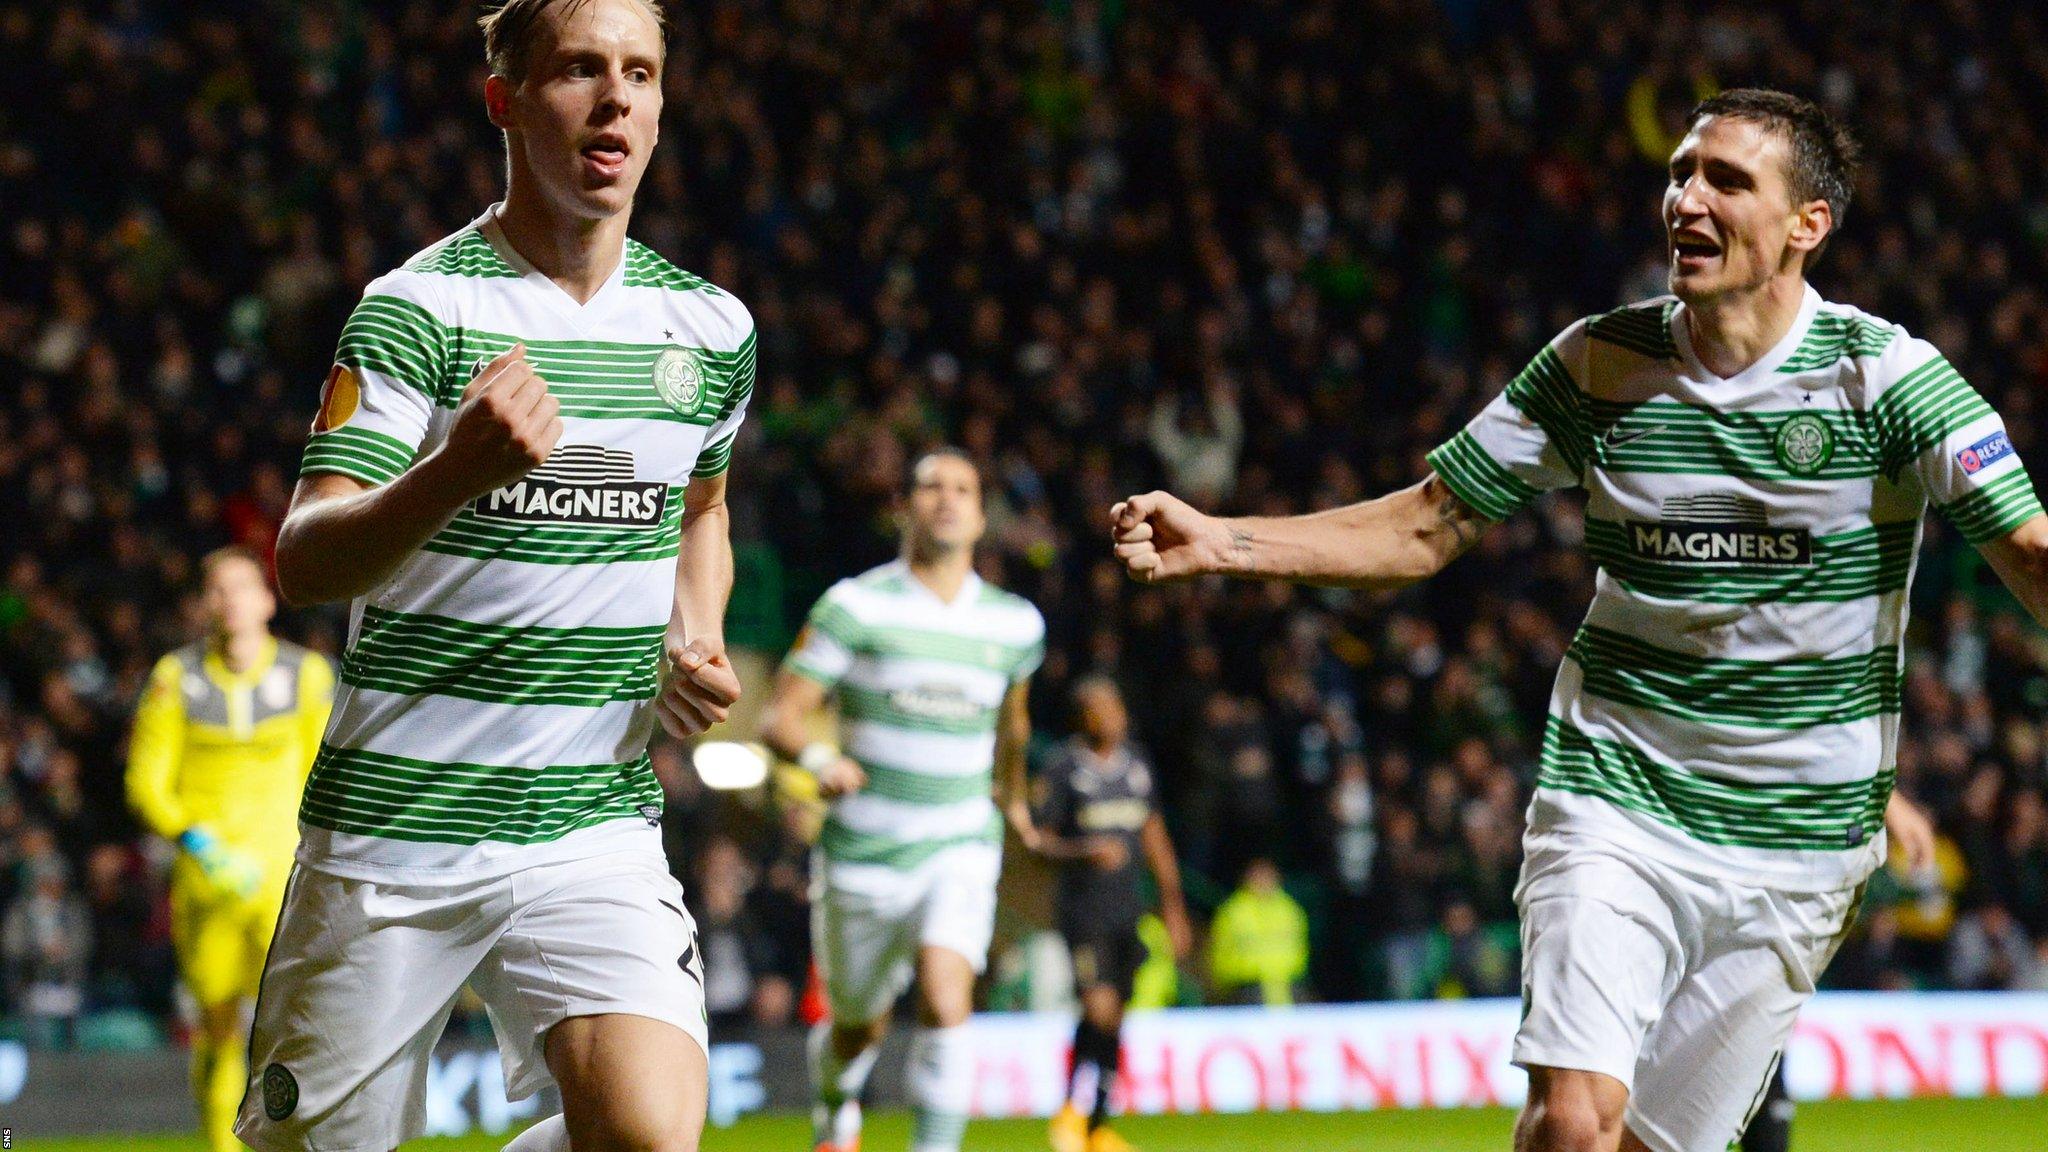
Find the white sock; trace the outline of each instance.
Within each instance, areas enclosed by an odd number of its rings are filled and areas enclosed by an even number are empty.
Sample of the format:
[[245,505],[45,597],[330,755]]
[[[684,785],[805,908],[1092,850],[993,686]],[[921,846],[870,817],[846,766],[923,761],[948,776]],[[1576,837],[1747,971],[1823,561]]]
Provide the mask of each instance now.
[[541,1120],[527,1128],[504,1147],[503,1152],[569,1152],[570,1147],[563,1115],[558,1113]]
[[945,1028],[920,1028],[914,1036],[909,1055],[907,1092],[913,1107],[912,1152],[958,1152],[967,1123],[973,1092],[974,1060],[966,1024]]
[[813,1027],[806,1041],[814,1093],[814,1144],[828,1142],[840,1146],[851,1145],[860,1135],[862,1118],[860,1099],[879,1052],[879,1045],[870,1046],[850,1061],[842,1061],[831,1043],[832,1028],[829,1022],[821,1022]]

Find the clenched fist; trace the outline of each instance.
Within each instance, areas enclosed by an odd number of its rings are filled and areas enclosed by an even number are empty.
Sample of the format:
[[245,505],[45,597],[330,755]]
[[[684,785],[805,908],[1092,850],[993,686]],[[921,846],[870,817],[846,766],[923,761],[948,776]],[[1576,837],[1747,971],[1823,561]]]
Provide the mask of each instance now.
[[722,647],[700,638],[684,642],[673,627],[664,649],[663,686],[657,698],[656,712],[665,730],[678,740],[701,733],[728,718],[730,707],[739,700],[742,686]]
[[1131,578],[1146,583],[1168,581],[1221,571],[1232,542],[1232,534],[1222,521],[1204,514],[1168,493],[1155,491],[1117,503],[1111,510],[1113,550]]
[[481,369],[465,388],[447,439],[438,451],[452,474],[468,489],[471,500],[518,480],[547,459],[563,433],[559,402],[549,391],[545,380],[526,362],[524,344],[516,344]]

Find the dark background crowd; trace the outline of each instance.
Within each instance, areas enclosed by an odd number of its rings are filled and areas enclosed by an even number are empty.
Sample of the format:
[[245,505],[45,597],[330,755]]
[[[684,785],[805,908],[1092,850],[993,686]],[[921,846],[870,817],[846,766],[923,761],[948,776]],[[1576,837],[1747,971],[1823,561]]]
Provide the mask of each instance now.
[[[1761,82],[1814,96],[1858,130],[1872,154],[1844,231],[1815,275],[1820,289],[1930,337],[1999,408],[2041,477],[2048,357],[2048,28],[2034,6],[1989,0],[1611,4],[1580,0],[702,0],[671,3],[664,131],[633,220],[634,235],[748,302],[759,324],[759,384],[735,460],[736,642],[776,657],[819,590],[892,554],[890,501],[912,452],[943,441],[964,446],[989,481],[989,573],[1042,607],[1051,650],[1032,694],[1041,747],[1068,730],[1067,684],[1093,671],[1120,682],[1160,776],[1198,920],[1206,923],[1257,857],[1276,861],[1309,926],[1301,995],[1324,999],[1512,994],[1517,843],[1551,678],[1593,586],[1575,498],[1555,497],[1498,529],[1435,582],[1389,598],[1227,582],[1139,589],[1108,559],[1104,510],[1120,495],[1163,485],[1212,510],[1283,514],[1354,501],[1419,479],[1423,458],[1571,319],[1662,291],[1661,169],[1687,105],[1716,86]],[[481,113],[482,56],[473,3],[42,1],[0,4],[0,941],[11,1015],[85,1020],[84,1040],[113,1044],[172,1018],[172,980],[162,879],[170,848],[141,837],[120,795],[127,720],[152,660],[195,634],[194,559],[229,541],[270,547],[338,331],[363,286],[501,196],[502,144]],[[2048,988],[2048,646],[1954,533],[1935,523],[1916,575],[1900,783],[1937,816],[1943,847],[1929,873],[1881,876],[1829,982],[1851,988]],[[802,813],[707,793],[676,748],[660,748],[678,867],[701,909],[724,1017],[786,1018],[805,978]],[[327,608],[285,614],[283,633],[334,652],[345,616]]]

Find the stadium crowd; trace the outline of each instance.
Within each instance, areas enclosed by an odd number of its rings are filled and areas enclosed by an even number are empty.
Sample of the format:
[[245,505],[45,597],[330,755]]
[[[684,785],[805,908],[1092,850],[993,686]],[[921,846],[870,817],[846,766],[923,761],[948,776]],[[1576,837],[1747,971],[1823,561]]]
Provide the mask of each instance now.
[[[1857,128],[1871,152],[1853,214],[1816,274],[1820,288],[1930,337],[2001,411],[2041,477],[2048,434],[2048,27],[2030,7],[1983,0],[1614,5],[1582,0],[879,0],[675,0],[663,140],[633,222],[639,239],[746,300],[758,320],[760,380],[734,463],[734,521],[742,571],[732,637],[775,656],[819,590],[890,555],[889,504],[911,452],[952,441],[983,465],[991,507],[988,573],[1041,606],[1052,633],[1032,704],[1044,743],[1066,730],[1066,685],[1089,671],[1116,677],[1157,766],[1196,908],[1212,914],[1260,859],[1276,861],[1310,928],[1300,994],[1326,999],[1513,994],[1517,843],[1550,681],[1594,582],[1572,497],[1548,498],[1428,586],[1380,597],[1246,584],[1130,586],[1107,557],[1105,511],[1119,495],[1163,485],[1209,508],[1281,514],[1353,501],[1419,479],[1422,460],[1562,325],[1662,289],[1661,161],[1686,106],[1717,83],[1764,82],[1813,94]],[[153,658],[195,634],[195,559],[229,541],[269,549],[337,333],[362,286],[499,197],[502,145],[481,114],[482,57],[471,3],[62,0],[0,5],[0,938],[10,1015],[58,1042],[100,1017],[170,1018],[174,999],[162,879],[171,848],[142,838],[121,799],[126,724]],[[1829,981],[1840,988],[2048,986],[2048,645],[1954,533],[1932,524],[1916,578],[1899,780],[1939,820],[1940,859],[1925,875],[1882,874]],[[733,821],[673,747],[659,748],[678,868],[698,905],[721,1019],[786,1019],[807,971],[801,813]],[[334,653],[346,614],[328,607],[287,613],[285,634]]]

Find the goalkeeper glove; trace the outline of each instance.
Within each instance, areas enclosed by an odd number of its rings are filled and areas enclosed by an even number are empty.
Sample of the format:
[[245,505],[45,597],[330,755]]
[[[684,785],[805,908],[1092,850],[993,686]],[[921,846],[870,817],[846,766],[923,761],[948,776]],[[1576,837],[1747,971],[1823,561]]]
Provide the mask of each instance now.
[[237,896],[246,897],[253,895],[262,884],[261,869],[247,855],[224,844],[209,830],[202,826],[194,825],[179,836],[178,843],[195,861],[208,881]]

